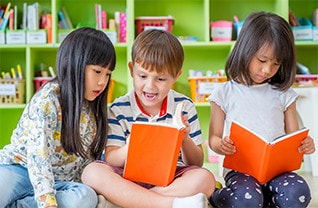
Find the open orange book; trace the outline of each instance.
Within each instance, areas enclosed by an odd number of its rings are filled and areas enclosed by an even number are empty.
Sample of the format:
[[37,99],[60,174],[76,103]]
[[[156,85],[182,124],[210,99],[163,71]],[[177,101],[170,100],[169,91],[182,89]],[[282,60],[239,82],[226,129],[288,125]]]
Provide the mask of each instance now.
[[179,104],[176,109],[172,124],[162,123],[134,122],[132,125],[128,150],[124,171],[124,178],[131,180],[131,181],[142,182],[158,186],[166,186],[170,184],[174,178],[177,163],[184,134],[184,125],[181,118],[183,103]]
[[299,169],[301,165],[303,157],[303,153],[299,153],[298,148],[301,144],[301,141],[307,137],[309,129],[303,128],[297,131],[278,137],[270,143],[260,136],[236,122],[232,122],[230,133],[230,137],[236,147],[236,152],[232,155],[226,155],[223,163],[223,167],[239,171],[250,175],[257,179],[260,184],[264,184],[275,177],[285,172],[293,171]]

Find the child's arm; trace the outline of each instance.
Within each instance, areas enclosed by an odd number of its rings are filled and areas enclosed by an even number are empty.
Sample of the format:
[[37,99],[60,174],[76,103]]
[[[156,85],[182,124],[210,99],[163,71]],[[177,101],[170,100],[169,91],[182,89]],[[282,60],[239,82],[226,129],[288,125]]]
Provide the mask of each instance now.
[[218,105],[213,102],[211,102],[210,116],[209,137],[209,145],[212,150],[219,154],[225,155],[227,154],[231,154],[235,153],[235,147],[233,144],[232,140],[227,136],[226,136],[222,139],[223,135],[225,116],[225,114],[222,109]]
[[181,149],[183,162],[188,165],[193,165],[202,166],[204,161],[204,155],[202,147],[202,145],[196,145],[190,137],[189,135],[190,129],[190,125],[188,121],[188,115],[183,115],[182,118],[182,120],[186,128],[184,135],[184,138],[182,143],[182,147]]
[[114,166],[120,167],[124,167],[125,162],[128,150],[128,144],[126,143],[125,145],[120,147],[118,146],[109,146],[106,148],[105,157],[105,161]]
[[[295,131],[299,129],[297,113],[296,106],[296,101],[294,101],[286,110],[284,114],[285,118],[285,129],[286,133],[289,133]],[[299,152],[303,152],[305,154],[311,154],[315,152],[315,146],[314,141],[312,137],[308,136],[307,138],[302,141],[302,145],[299,148]]]

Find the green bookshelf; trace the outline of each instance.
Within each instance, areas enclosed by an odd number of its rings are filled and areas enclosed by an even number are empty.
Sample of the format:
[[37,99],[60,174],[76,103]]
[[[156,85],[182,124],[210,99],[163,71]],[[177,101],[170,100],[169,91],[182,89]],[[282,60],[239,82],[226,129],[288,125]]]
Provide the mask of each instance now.
[[[227,58],[235,42],[210,42],[210,21],[223,20],[232,21],[235,14],[242,21],[250,12],[264,10],[276,13],[288,20],[288,8],[292,9],[295,15],[310,18],[314,9],[318,7],[318,0],[258,0],[254,1],[248,0],[133,0],[84,0],[80,1],[68,0],[38,0],[41,9],[52,14],[52,37],[54,41],[50,44],[30,45],[26,44],[20,45],[0,45],[0,70],[8,71],[17,64],[21,65],[26,82],[26,102],[28,102],[34,93],[34,87],[33,78],[41,63],[55,67],[55,57],[59,46],[58,39],[58,20],[57,13],[61,8],[65,7],[74,25],[95,27],[95,3],[101,4],[102,8],[106,10],[108,18],[114,18],[114,11],[127,11],[127,43],[114,43],[117,54],[117,65],[112,77],[115,81],[114,97],[121,96],[133,88],[127,64],[130,59],[131,46],[136,35],[135,18],[141,16],[173,16],[175,20],[172,33],[178,36],[197,36],[198,42],[183,42],[185,53],[185,59],[182,75],[176,84],[174,89],[191,97],[188,79],[188,69],[198,69],[203,71],[223,69]],[[0,148],[9,142],[11,134],[26,104],[0,104]],[[308,41],[296,41],[297,59],[303,64],[309,67],[313,74],[318,74],[318,42]],[[204,139],[208,139],[208,131],[210,107],[208,103],[197,103],[196,105],[203,133]],[[35,1],[27,0],[23,1],[11,0],[12,5],[18,6],[19,13],[22,13],[23,3],[31,4]],[[5,0],[0,3],[5,6],[9,1]]]

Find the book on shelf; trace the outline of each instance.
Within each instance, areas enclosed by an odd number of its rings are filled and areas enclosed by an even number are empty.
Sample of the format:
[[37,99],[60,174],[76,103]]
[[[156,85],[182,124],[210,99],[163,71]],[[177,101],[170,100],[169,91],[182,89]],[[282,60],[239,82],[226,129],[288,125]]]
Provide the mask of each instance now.
[[96,29],[107,29],[107,12],[104,10],[102,10],[102,6],[99,4],[95,4],[95,17],[96,25]]
[[114,14],[116,25],[116,27],[118,35],[118,41],[123,43],[126,42],[127,30],[127,25],[126,12],[124,12],[116,11]]
[[27,12],[26,22],[27,26],[27,30],[38,30],[39,28],[39,10],[40,10],[39,6],[40,6],[38,2],[36,2],[30,5],[27,5],[27,9],[26,14]]
[[65,30],[69,29],[69,27],[66,21],[66,19],[61,9],[60,11],[59,9],[58,13],[59,25],[60,29],[65,29]]
[[179,103],[176,109],[172,124],[162,123],[136,122],[132,124],[126,161],[124,169],[124,178],[137,182],[141,182],[159,186],[166,186],[170,184],[174,178],[175,173],[181,146],[183,140],[185,127],[182,121],[182,115],[183,103]]
[[65,19],[68,29],[74,29],[72,22],[65,7],[63,7],[62,6],[61,11]]
[[229,138],[233,141],[237,151],[231,155],[226,155],[223,163],[223,167],[231,169],[248,174],[257,179],[260,184],[264,184],[275,177],[285,172],[293,171],[299,169],[301,165],[303,157],[303,153],[299,153],[298,149],[301,145],[302,140],[308,136],[309,128],[303,128],[291,133],[278,137],[271,142],[266,141],[264,138],[240,124],[234,121],[233,121],[231,125]]
[[11,2],[8,2],[8,3],[4,11],[3,12],[3,17],[1,22],[0,23],[0,30],[5,30],[8,25],[9,20],[10,16],[10,12]]

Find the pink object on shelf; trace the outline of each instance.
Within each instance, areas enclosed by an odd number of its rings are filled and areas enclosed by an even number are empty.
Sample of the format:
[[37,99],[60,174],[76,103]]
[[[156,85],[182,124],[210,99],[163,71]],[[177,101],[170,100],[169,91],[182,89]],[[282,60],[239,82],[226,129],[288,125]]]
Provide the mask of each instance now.
[[135,19],[136,26],[137,30],[137,34],[138,34],[145,30],[153,28],[162,29],[168,32],[172,32],[172,26],[174,23],[174,18],[171,16],[143,16]]
[[34,77],[33,81],[34,79],[35,90],[37,90],[44,84],[50,80],[54,78],[52,77]]
[[120,12],[119,17],[120,21],[119,19],[119,42],[124,43],[126,42],[127,30],[127,24],[126,13],[124,12]]
[[211,30],[211,35],[212,41],[231,41],[232,37],[232,28],[233,24],[231,21],[219,20],[220,21],[211,22],[211,26],[210,24]]

